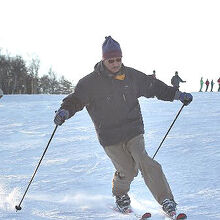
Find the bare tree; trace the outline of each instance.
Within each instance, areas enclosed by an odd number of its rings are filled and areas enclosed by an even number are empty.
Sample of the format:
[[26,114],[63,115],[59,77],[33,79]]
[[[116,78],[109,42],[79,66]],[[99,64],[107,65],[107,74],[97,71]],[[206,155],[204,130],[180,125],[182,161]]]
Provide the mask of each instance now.
[[40,92],[39,89],[39,81],[38,74],[40,66],[40,62],[39,58],[32,58],[31,62],[28,68],[28,73],[31,79],[31,94],[35,94]]

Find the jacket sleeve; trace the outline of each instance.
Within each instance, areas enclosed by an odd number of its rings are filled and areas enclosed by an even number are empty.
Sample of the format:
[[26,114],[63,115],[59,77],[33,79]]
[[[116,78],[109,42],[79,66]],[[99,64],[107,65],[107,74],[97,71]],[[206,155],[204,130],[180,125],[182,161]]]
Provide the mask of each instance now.
[[137,82],[139,89],[139,96],[143,96],[147,98],[151,98],[156,97],[160,100],[169,101],[173,101],[177,90],[178,89],[167,85],[163,82],[157,79],[150,77],[143,73],[139,72],[138,74],[138,78]]
[[180,82],[184,82],[179,76],[178,77],[178,78]]
[[69,111],[69,118],[73,116],[76,112],[81,111],[85,106],[89,104],[89,99],[88,92],[86,88],[86,87],[82,81],[81,79],[76,86],[75,89],[74,93],[72,93],[63,99],[63,101],[61,105],[61,109],[64,109]]
[[171,82],[172,85],[174,85],[174,77],[172,77]]

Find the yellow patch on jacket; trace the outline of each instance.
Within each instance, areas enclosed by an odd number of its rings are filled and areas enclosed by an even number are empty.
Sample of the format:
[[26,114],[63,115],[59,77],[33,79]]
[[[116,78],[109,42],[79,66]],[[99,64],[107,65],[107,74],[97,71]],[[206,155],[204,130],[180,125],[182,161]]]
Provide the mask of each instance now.
[[115,79],[120,80],[124,80],[125,78],[125,74],[120,74],[122,75],[117,75],[116,74]]

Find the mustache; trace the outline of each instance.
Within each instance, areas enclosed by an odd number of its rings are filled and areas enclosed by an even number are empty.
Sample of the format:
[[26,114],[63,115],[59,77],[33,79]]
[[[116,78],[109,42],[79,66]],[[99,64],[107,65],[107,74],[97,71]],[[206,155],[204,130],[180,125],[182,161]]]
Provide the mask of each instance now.
[[119,66],[115,66],[111,68],[113,69],[117,69],[121,67],[120,65]]

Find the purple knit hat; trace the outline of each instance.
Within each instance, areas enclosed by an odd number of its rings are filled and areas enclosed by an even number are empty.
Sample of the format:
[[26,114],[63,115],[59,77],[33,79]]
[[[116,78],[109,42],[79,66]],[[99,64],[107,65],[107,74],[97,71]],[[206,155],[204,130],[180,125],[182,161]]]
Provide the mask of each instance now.
[[102,46],[102,53],[103,59],[107,59],[115,57],[122,57],[122,53],[119,43],[116,41],[110,36],[106,37],[105,36],[105,40]]

